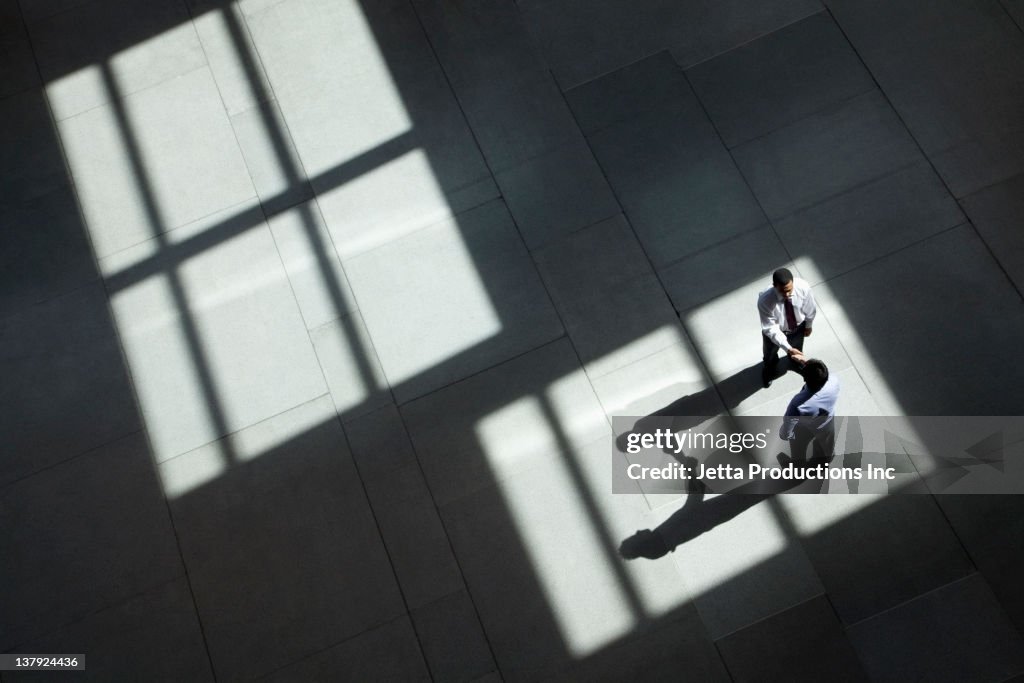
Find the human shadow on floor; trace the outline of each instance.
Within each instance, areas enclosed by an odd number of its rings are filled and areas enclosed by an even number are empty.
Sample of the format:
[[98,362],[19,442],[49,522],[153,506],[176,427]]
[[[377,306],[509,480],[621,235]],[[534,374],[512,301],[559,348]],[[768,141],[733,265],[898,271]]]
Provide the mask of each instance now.
[[[642,432],[664,426],[665,418],[672,417],[672,430],[680,431],[695,427],[714,416],[720,414],[723,406],[729,411],[761,389],[761,363],[757,363],[736,373],[722,381],[699,392],[682,397],[651,413],[634,424],[631,431]],[[619,450],[625,452],[627,434],[621,434],[617,440]]]
[[619,553],[625,560],[638,558],[657,559],[673,551],[677,547],[726,522],[772,496],[798,487],[805,483],[800,479],[786,482],[774,482],[773,490],[768,494],[762,482],[753,482],[736,488],[725,494],[706,500],[704,485],[698,481],[694,484],[683,506],[653,530],[639,530],[620,544]]
[[[731,519],[773,495],[799,487],[805,481],[773,482],[768,487],[762,482],[751,482],[732,489],[729,493],[706,500],[707,485],[699,480],[689,480],[687,484],[687,499],[682,507],[654,530],[641,530],[621,543],[619,553],[625,559],[645,558],[657,559],[672,551],[678,546]],[[757,363],[700,392],[683,397],[651,413],[637,422],[631,431],[642,432],[665,426],[665,418],[672,417],[671,429],[676,432],[695,427],[710,419],[709,414],[719,413],[713,407],[724,405],[729,411],[761,389],[761,364]],[[680,453],[673,456],[686,467],[695,468],[698,459]],[[625,450],[627,434],[617,437],[620,450]]]

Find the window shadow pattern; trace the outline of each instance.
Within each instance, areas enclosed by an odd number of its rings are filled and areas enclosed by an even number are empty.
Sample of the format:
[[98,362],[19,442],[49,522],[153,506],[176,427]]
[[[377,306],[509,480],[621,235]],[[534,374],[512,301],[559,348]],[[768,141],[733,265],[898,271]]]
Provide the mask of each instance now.
[[[549,427],[557,436],[558,449],[584,502],[584,508],[600,540],[602,552],[639,625],[637,631],[606,647],[596,654],[580,659],[568,655],[568,647],[555,627],[556,618],[545,610],[539,586],[524,598],[536,612],[537,621],[532,624],[533,636],[546,643],[540,650],[552,650],[554,654],[543,652],[536,658],[555,668],[519,671],[519,662],[503,659],[509,650],[496,651],[491,645],[485,645],[485,654],[479,658],[480,674],[486,674],[490,667],[498,666],[503,673],[530,678],[542,674],[599,671],[603,674],[616,671],[616,667],[624,667],[623,671],[643,671],[647,667],[678,666],[683,669],[722,676],[725,670],[706,635],[700,635],[699,620],[693,606],[683,606],[668,615],[653,619],[647,613],[632,577],[615,558],[617,541],[604,525],[595,500],[597,493],[591,490],[572,455],[573,447],[551,405],[542,402]],[[205,662],[186,657],[183,666],[192,667],[187,674],[182,670],[175,673],[198,680],[212,672],[220,679],[244,678],[277,669],[283,681],[289,675],[288,668],[298,666],[290,671],[300,671],[302,666],[317,666],[317,656],[327,652],[327,666],[333,653],[346,667],[359,658],[343,647],[351,638],[365,631],[396,633],[395,638],[404,643],[402,636],[411,633],[422,643],[386,665],[395,667],[397,674],[410,678],[423,671],[416,669],[416,661],[434,677],[443,678],[444,657],[435,657],[437,650],[431,650],[430,644],[443,650],[443,645],[431,640],[434,635],[429,625],[438,623],[428,618],[417,620],[417,615],[428,614],[422,609],[429,606],[413,604],[401,590],[402,580],[380,581],[378,589],[369,589],[352,606],[344,602],[352,599],[348,592],[339,590],[337,600],[330,602],[334,608],[344,603],[354,612],[380,612],[355,623],[340,620],[331,624],[327,615],[317,614],[314,619],[326,625],[324,641],[288,642],[284,648],[274,645],[275,629],[260,633],[256,642],[243,644],[226,629],[217,629],[215,624],[204,624],[201,617],[195,617],[190,625],[187,615],[183,617],[180,640],[171,640],[172,644],[187,645],[198,629],[207,657]],[[309,432],[249,462],[242,462],[235,450],[230,437],[218,441],[218,447],[230,468],[221,478],[179,500],[170,500],[171,518],[181,522],[196,524],[213,538],[231,528],[242,529],[247,527],[256,536],[261,536],[260,528],[275,528],[272,518],[256,525],[261,513],[260,499],[249,496],[268,482],[305,479],[309,471],[322,467],[326,484],[311,495],[309,513],[315,515],[317,495],[330,498],[331,481],[339,487],[351,486],[351,481],[337,475],[334,464],[317,463],[317,458],[330,451],[332,442],[346,440],[342,423],[329,419]],[[153,235],[159,241],[164,257],[172,253],[172,261],[181,263],[221,242],[249,229],[282,210],[296,208],[274,199],[263,202],[259,209],[250,209],[184,243],[169,244],[162,240],[163,233],[160,207],[148,183],[145,162],[135,143],[131,126],[123,109],[116,79],[109,66],[101,66],[102,73],[138,185],[138,194],[144,203]],[[786,508],[773,502],[773,515],[782,527],[789,543],[809,543],[809,555],[828,568],[842,562],[828,555],[834,553],[837,542],[860,536],[874,524],[882,524],[894,514],[924,520],[929,514],[919,510],[920,505],[910,501],[885,500],[847,517],[835,525],[810,536],[800,532],[789,522]],[[221,609],[215,600],[204,605],[205,596],[215,596],[222,587],[231,584],[237,564],[221,564],[204,556],[207,548],[188,544],[178,539],[175,545],[180,561],[168,560],[166,564],[180,566],[188,591],[188,601],[198,606],[198,613],[217,613]],[[375,544],[373,539],[380,536],[388,537],[385,520],[377,517],[377,510],[367,518],[368,507],[356,506],[343,524],[326,532],[320,527],[309,541],[316,541],[319,533],[356,536],[351,548],[359,549],[361,541],[368,550],[360,559],[361,567],[356,573],[363,577],[378,576],[393,577],[395,558],[386,556],[391,549]],[[260,93],[256,64],[242,35],[243,29],[235,14],[226,7],[220,7],[224,19],[255,96],[260,103],[264,132],[274,149],[280,166],[290,185],[305,183],[302,170],[291,161],[286,149],[285,134],[277,125],[268,107],[266,93]],[[162,273],[167,279],[182,318],[182,325],[202,389],[207,410],[219,434],[229,435],[212,372],[205,365],[203,342],[195,324],[190,320],[187,298],[173,269]],[[35,623],[19,623],[0,644],[5,650],[34,643],[71,643],[74,636],[82,637],[81,630],[76,634],[74,626],[103,603],[94,602],[87,606],[63,611],[55,607],[54,613],[61,618],[50,617]],[[929,584],[940,585],[978,570],[996,576],[1005,571],[992,557],[997,544],[993,542],[967,551],[938,532],[933,532],[935,544],[948,561],[936,561],[934,566],[942,566],[943,577],[927,577]],[[322,186],[341,185],[408,151],[409,139],[399,137],[317,178],[316,184]],[[253,557],[273,565],[267,572],[254,575],[264,580],[283,580],[295,559],[303,554],[308,546],[298,545],[289,547],[293,541],[284,530],[276,530],[284,535],[269,540],[254,538],[248,547],[268,550],[267,554]],[[342,284],[334,279],[327,259],[331,248],[319,238],[313,217],[300,207],[300,214],[312,252],[317,255],[318,269],[323,276],[322,284],[339,313],[348,310]],[[875,604],[862,592],[845,592],[837,585],[829,585],[826,579],[826,593],[842,596],[835,608],[843,624],[854,624],[888,606],[883,602]],[[660,640],[680,633],[704,644],[696,649],[701,657],[683,656],[681,650],[660,659],[655,657],[656,649],[637,646],[643,639],[660,646]],[[345,327],[345,337],[358,363],[360,380],[372,391],[388,391],[376,385],[369,363],[369,355],[354,329]],[[106,279],[105,286],[109,295],[157,274],[145,261]],[[491,614],[472,604],[473,598],[490,599],[475,594],[472,576],[464,576],[472,606],[465,621],[481,620],[484,633],[508,635],[508,630],[493,621]],[[509,547],[504,555],[512,573],[527,576],[532,570],[521,551]],[[162,589],[173,585],[180,577],[172,571],[166,577],[142,590],[141,604],[164,597],[153,598],[152,585]],[[976,517],[968,502],[956,501],[953,513],[943,509],[943,515],[960,516],[960,524],[967,524]],[[998,517],[1017,504],[1015,500],[983,502],[988,517]],[[272,657],[262,661],[245,659],[245,650],[263,646],[278,650],[276,660]],[[998,596],[1020,626],[1020,597],[1004,593]],[[155,487],[156,475],[135,472],[135,479],[150,480],[141,490],[160,496]],[[312,604],[323,597],[318,587],[306,586],[305,590],[314,592],[298,600],[298,604]],[[360,477],[353,477],[359,484],[351,494],[353,498],[374,497]],[[220,599],[236,604],[246,599],[246,587],[239,585],[240,593],[233,598],[229,594]],[[515,400],[519,396],[495,396],[494,403],[498,406]],[[608,339],[608,351],[613,351],[629,339]],[[379,673],[385,664],[378,659],[365,671]],[[323,564],[345,563],[336,557],[324,557]],[[296,453],[312,453],[307,462],[297,461]],[[876,582],[893,579],[886,571],[880,571]],[[243,499],[242,505],[224,507],[224,501]],[[118,643],[99,643],[96,650],[102,652],[104,645],[113,649]],[[129,610],[129,616],[115,615],[115,619],[140,618]],[[541,382],[534,390],[541,396],[547,386]],[[492,299],[502,316],[500,296]],[[205,569],[193,575],[188,568],[198,566]],[[928,586],[923,584],[911,587],[918,591],[928,590]],[[155,638],[155,634],[143,632],[138,638]],[[193,583],[207,586],[196,594]],[[231,547],[232,540],[226,538],[221,540],[225,547]],[[485,288],[489,281],[485,271],[481,275]],[[904,575],[900,580],[913,582],[914,576]],[[475,247],[471,239],[466,244],[472,254]],[[843,560],[856,563],[856,558],[844,555]],[[426,150],[429,159],[431,153],[440,154],[442,150]],[[17,570],[8,566],[5,573],[16,574]],[[506,532],[508,541],[514,541],[515,534]],[[278,618],[283,621],[293,616],[285,613]],[[720,399],[724,395],[719,387],[714,390]],[[729,514],[741,515],[744,509],[736,509]],[[456,561],[464,561],[455,548]],[[362,521],[347,523],[363,514]],[[934,510],[939,508],[934,502],[927,502]],[[503,526],[515,528],[509,519]],[[216,517],[210,512],[216,510],[223,516]],[[486,406],[481,406],[481,416],[486,414]],[[57,141],[51,140],[49,144],[56,149]],[[415,122],[415,108],[409,112]],[[565,373],[571,372],[574,368],[565,367]],[[94,444],[102,450],[106,444]],[[997,531],[992,538],[1002,538]],[[732,408],[725,400],[726,411]],[[148,640],[138,646],[152,644]],[[258,665],[265,668],[246,669]],[[263,616],[257,612],[252,618]],[[446,521],[442,510],[441,521]],[[878,554],[884,556],[884,548]]]

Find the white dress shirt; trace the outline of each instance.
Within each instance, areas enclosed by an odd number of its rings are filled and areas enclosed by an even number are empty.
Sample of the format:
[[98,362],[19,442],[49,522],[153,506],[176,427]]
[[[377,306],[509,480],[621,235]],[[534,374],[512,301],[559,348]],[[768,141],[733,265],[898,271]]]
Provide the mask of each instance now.
[[[773,287],[759,293],[758,304],[762,333],[778,346],[787,351],[792,348],[786,337],[786,332],[794,332],[788,328],[784,303],[786,298]],[[816,312],[816,306],[810,286],[804,279],[794,277],[792,294],[791,298],[797,325],[804,323],[807,330],[811,329]]]

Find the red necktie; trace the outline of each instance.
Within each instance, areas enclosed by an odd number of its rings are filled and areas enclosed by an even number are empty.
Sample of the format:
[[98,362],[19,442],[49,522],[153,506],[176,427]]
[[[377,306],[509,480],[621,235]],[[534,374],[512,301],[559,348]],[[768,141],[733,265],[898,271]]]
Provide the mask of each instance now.
[[796,317],[791,298],[786,298],[784,301],[786,320],[789,330],[787,331],[791,332],[795,331],[798,325],[796,321]]

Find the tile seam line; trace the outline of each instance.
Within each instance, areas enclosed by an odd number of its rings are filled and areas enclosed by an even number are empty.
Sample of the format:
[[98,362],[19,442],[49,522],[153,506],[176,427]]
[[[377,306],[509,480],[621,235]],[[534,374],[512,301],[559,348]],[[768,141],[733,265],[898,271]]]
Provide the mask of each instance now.
[[1005,0],[999,0],[998,4],[1002,9],[1004,13],[1009,19],[1012,25],[1016,26],[1021,33],[1024,33],[1024,23],[1019,23],[1015,17],[1011,14],[1009,9],[1006,5]]
[[[844,631],[848,631],[909,605],[920,599],[969,580],[975,577],[980,578],[991,593],[991,586],[980,571],[975,566],[972,571],[963,576],[956,578],[934,587],[875,613],[844,626]],[[1001,612],[1005,615],[1005,611],[1000,603]]]
[[26,30],[31,26],[42,24],[59,16],[81,8],[86,5],[89,4],[90,0],[78,0],[71,5],[44,15],[36,19],[30,23],[22,17]]
[[[667,350],[677,346],[686,346],[682,340],[676,340],[668,343],[625,364],[603,373],[596,375],[587,372],[586,365],[580,359],[581,367],[591,381],[595,381],[603,379],[622,370],[629,368],[648,360],[657,355]],[[648,274],[642,274],[638,277],[644,277]],[[672,316],[678,321],[678,315]],[[626,414],[616,413],[619,415],[628,415]],[[609,414],[609,420],[613,415]]]
[[884,254],[882,254],[851,268],[838,273],[815,283],[815,286],[822,284],[826,284],[831,283],[840,278],[844,277],[861,269],[872,265],[893,256],[914,248],[934,239],[940,238],[948,234],[968,225],[969,221],[965,220],[961,220],[954,225],[942,228],[933,233],[915,240]]
[[28,645],[33,641],[41,640],[54,635],[65,629],[81,625],[89,619],[130,602],[142,598],[178,581],[187,580],[187,574],[182,567],[181,573],[154,583],[108,603],[101,607],[89,611],[66,622],[30,638],[29,640],[15,643],[3,651],[10,654]]
[[97,286],[102,289],[104,298],[108,298],[106,290],[102,285],[103,277],[98,273],[88,280],[59,291],[42,299],[37,300],[0,315],[0,323],[6,324],[16,317],[30,314],[59,299],[79,293],[92,286]]
[[813,17],[827,11],[827,8],[823,2],[819,2],[818,8],[800,17],[779,26],[717,53],[681,68],[688,70],[758,41],[775,33],[784,30]]
[[[459,217],[493,203],[498,202],[505,204],[504,198],[500,193],[499,187],[499,194],[480,203],[456,213],[449,211],[447,215],[432,219],[427,224],[422,224],[387,241],[356,252],[345,257],[338,253],[338,260],[343,266],[364,256],[393,245],[401,241],[430,229],[442,226],[446,223],[457,222]],[[314,199],[318,200],[319,196],[314,189]],[[446,206],[450,209],[450,205],[445,201]],[[447,201],[447,194],[443,198]]]
[[[701,65],[759,40],[810,18],[825,11],[826,7],[822,3],[820,7],[806,14],[746,40],[687,65],[682,67],[672,54],[676,47],[661,47],[632,60],[627,63],[601,72],[583,81],[570,83],[566,88],[559,88],[565,93],[594,82],[652,57],[663,52],[667,52],[674,63],[682,70],[687,70]],[[521,8],[516,8],[522,13]],[[558,66],[551,69],[557,70]]]
[[[757,143],[787,128],[794,127],[814,117],[819,116],[834,109],[838,110],[861,98],[865,98],[873,92],[881,92],[875,82],[865,88],[842,98],[819,106],[798,115],[798,118],[789,121],[749,138],[743,139],[731,145],[727,145],[723,136],[722,143],[730,151],[738,149],[747,145]],[[863,71],[867,72],[866,66]]]
[[[822,597],[829,598],[826,590],[821,591],[809,597],[802,599],[783,608],[775,610],[771,613],[741,626],[733,629],[715,638],[713,642],[717,643],[750,628],[764,623],[780,615],[812,602]],[[843,623],[837,618],[837,622],[841,628]]]
[[384,622],[380,625],[405,617],[409,619],[410,626],[416,639],[416,646],[425,667],[429,675],[434,678],[426,653],[411,615],[412,609],[402,581],[391,549],[385,538],[378,514],[374,506],[366,484],[366,479],[355,456],[351,440],[339,414],[335,408],[333,419],[341,433],[342,439],[348,452],[348,458],[356,474],[365,507],[372,520],[380,546],[391,572],[391,577],[394,589],[402,605],[404,613]]
[[[897,166],[889,170],[849,186],[844,189],[808,203],[799,205],[776,218],[768,219],[774,223],[780,223],[803,215],[830,202],[866,188],[901,173],[908,171],[916,166],[927,167],[938,177],[933,168],[928,165],[926,158],[919,158]],[[957,201],[950,195],[950,200]]]
[[[137,242],[121,247],[114,251],[97,258],[97,264],[155,240],[170,236],[175,232],[206,220],[218,214],[249,204],[254,208],[259,207],[263,214],[262,207],[256,193],[237,202],[222,207],[204,215],[187,221],[181,224],[170,228],[158,234],[147,237]],[[100,271],[100,279],[107,280],[117,277],[121,271],[106,273]],[[143,258],[158,257],[165,253],[165,248],[161,247],[155,253]],[[254,224],[236,236],[250,232],[259,228],[258,224]],[[222,241],[212,246],[213,250],[226,242]],[[177,244],[173,242],[167,246],[173,248]],[[268,224],[264,213],[263,225]],[[160,272],[147,277],[164,275]],[[210,229],[205,229],[200,234],[206,234]],[[236,212],[231,218],[242,212]],[[210,249],[203,249],[204,253]],[[89,229],[87,223],[85,227]]]
[[0,485],[0,493],[23,482],[61,467],[79,459],[88,457],[96,452],[137,435],[145,435],[145,426],[140,427],[112,438],[94,446],[68,456],[56,462],[47,465],[39,469],[17,477]]
[[992,189],[1000,185],[1013,183],[1024,179],[1024,171],[1013,174],[1005,178],[988,184],[958,198],[953,197],[963,209],[964,207],[964,202],[968,202],[972,197]]
[[527,247],[531,257],[542,255],[541,252],[550,248],[556,248],[565,242],[577,236],[581,233],[600,224],[613,219],[620,215],[625,218],[623,209],[619,206],[613,213],[593,221],[581,227],[576,228],[570,231],[558,236],[551,240],[543,242],[532,248]]
[[[213,81],[213,74],[209,64],[206,60],[206,55],[201,42],[199,44],[203,55],[204,63],[186,71],[174,74],[155,82],[134,90],[124,92],[114,97],[110,97],[101,102],[69,115],[53,119],[58,123],[64,123],[69,122],[81,116],[112,105],[116,101],[126,102],[130,98],[157,88],[172,81],[192,75],[204,69],[208,70]],[[44,91],[55,81],[45,81],[40,73],[41,84]],[[189,17],[188,24],[195,30]],[[105,63],[110,64],[109,57]]]
[[[842,25],[835,16],[830,8],[826,5],[825,9],[862,65],[867,71],[881,95],[917,148],[919,152],[926,160],[946,191],[953,200],[957,202],[957,197],[907,123],[903,116],[886,93],[869,65]],[[985,247],[990,257],[1009,285],[1017,294],[1019,299],[1024,300],[1024,291],[1018,287],[1004,265],[999,259],[992,247],[984,238],[968,216],[968,222],[975,235]],[[999,2],[1000,8],[1006,13],[1005,7]]]
[[343,638],[330,644],[323,648],[313,652],[299,656],[298,658],[259,674],[252,680],[261,681],[288,668],[310,660],[335,648],[356,640],[361,637],[407,618],[412,621],[408,612],[372,624],[359,632]]
[[[249,424],[244,425],[180,452],[164,459],[158,460],[154,457],[154,465],[157,469],[166,464],[223,440],[237,435],[241,432],[260,425],[280,417],[286,413],[311,404],[326,397],[331,398],[330,392],[326,391],[318,395],[291,405],[271,415],[259,419]],[[334,417],[330,416],[322,422],[327,422]],[[331,402],[333,408],[333,398]]]

